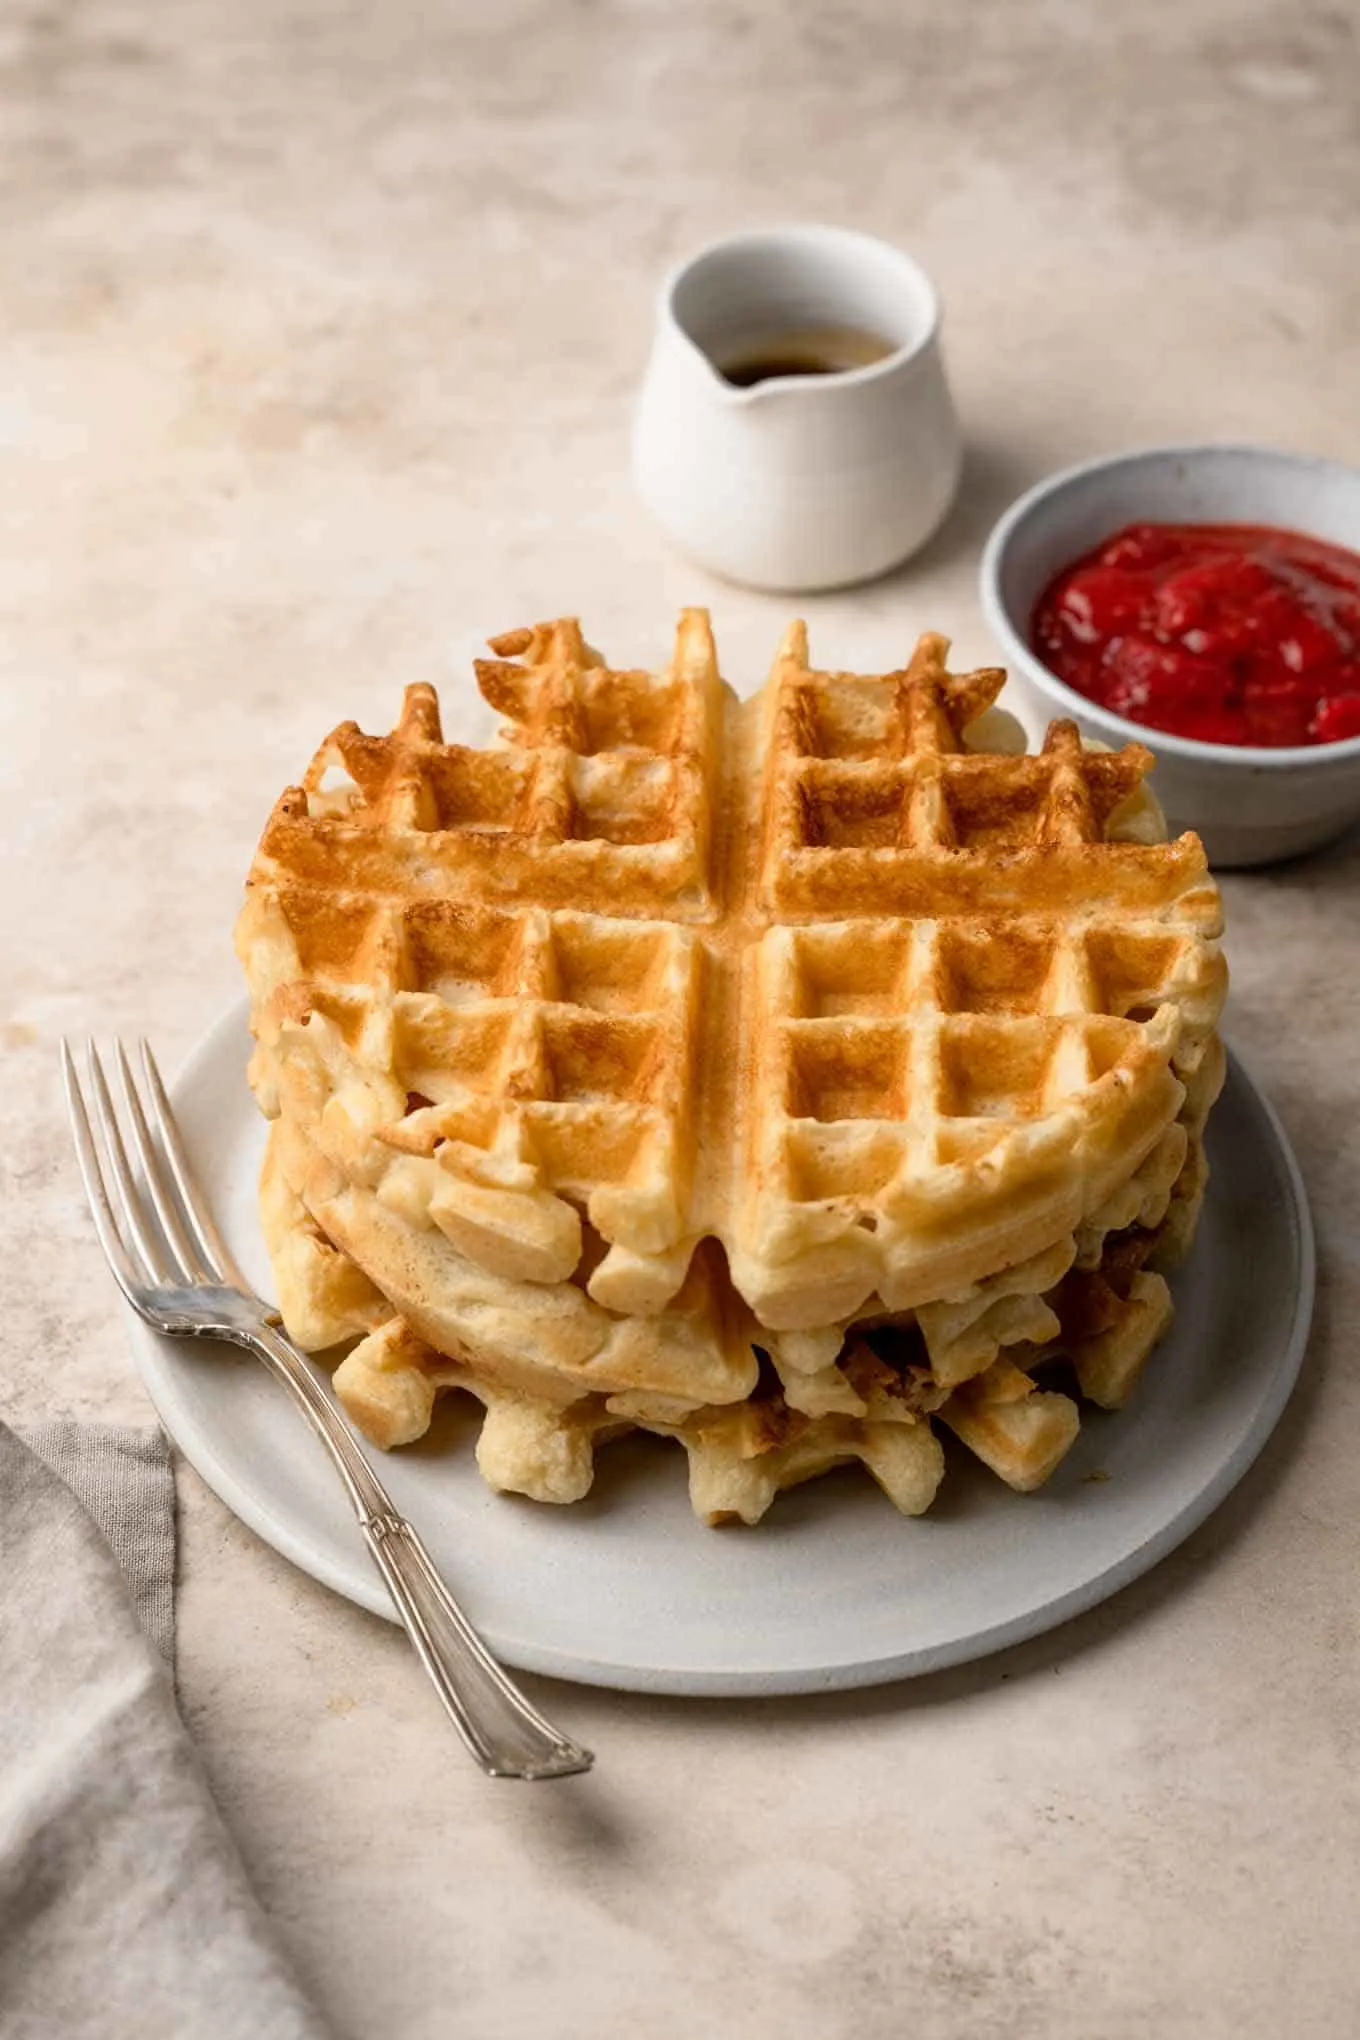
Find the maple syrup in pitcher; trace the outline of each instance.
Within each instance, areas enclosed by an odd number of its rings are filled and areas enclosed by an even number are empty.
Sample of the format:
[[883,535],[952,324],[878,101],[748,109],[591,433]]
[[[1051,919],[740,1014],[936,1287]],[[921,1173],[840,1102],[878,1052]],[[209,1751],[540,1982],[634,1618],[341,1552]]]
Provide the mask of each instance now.
[[927,276],[902,252],[856,232],[813,224],[728,235],[701,250],[668,277],[658,302],[653,347],[633,421],[633,472],[642,499],[679,549],[727,578],[774,591],[836,588],[883,573],[923,545],[945,515],[960,475],[961,445],[938,344],[939,300]]
[[897,352],[897,344],[865,329],[839,325],[817,325],[765,336],[725,352],[715,364],[724,380],[738,387],[749,387],[778,377],[838,375],[869,366]]

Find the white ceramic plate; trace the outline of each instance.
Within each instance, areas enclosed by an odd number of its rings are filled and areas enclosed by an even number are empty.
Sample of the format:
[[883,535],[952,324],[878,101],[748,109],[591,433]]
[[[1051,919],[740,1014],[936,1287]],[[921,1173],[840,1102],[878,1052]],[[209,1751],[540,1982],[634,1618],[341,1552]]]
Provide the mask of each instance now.
[[[375,1460],[397,1503],[415,1521],[470,1615],[508,1664],[600,1685],[679,1694],[770,1694],[866,1685],[970,1660],[1043,1631],[1115,1593],[1179,1544],[1229,1492],[1262,1448],[1294,1384],[1306,1342],[1313,1300],[1313,1239],[1299,1172],[1273,1112],[1235,1060],[1208,1135],[1214,1177],[1194,1252],[1176,1280],[1177,1319],[1130,1408],[1118,1416],[1087,1410],[1078,1442],[1044,1491],[1018,1497],[958,1450],[930,1515],[904,1521],[857,1466],[783,1494],[758,1530],[705,1528],[689,1511],[683,1451],[656,1439],[624,1439],[602,1451],[593,1495],[569,1509],[547,1507],[487,1491],[472,1462],[476,1418],[455,1398],[422,1444]],[[141,1373],[168,1432],[201,1476],[242,1520],[299,1567],[373,1612],[392,1613],[327,1460],[258,1362],[229,1348],[160,1339],[131,1319]],[[173,1093],[191,1152],[226,1233],[246,1270],[268,1295],[270,1274],[256,1224],[253,1193],[264,1133],[244,1078],[248,1041],[244,1007],[227,1015],[192,1056]]]

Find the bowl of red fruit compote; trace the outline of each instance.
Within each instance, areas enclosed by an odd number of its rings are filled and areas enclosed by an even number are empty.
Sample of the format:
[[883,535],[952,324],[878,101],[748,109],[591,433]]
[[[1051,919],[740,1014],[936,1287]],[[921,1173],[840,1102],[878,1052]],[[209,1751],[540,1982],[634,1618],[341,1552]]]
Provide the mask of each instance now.
[[1007,695],[1038,735],[1053,718],[1073,718],[1087,736],[1113,746],[1141,740],[1156,759],[1152,782],[1173,828],[1196,828],[1219,866],[1260,864],[1320,847],[1360,820],[1360,469],[1264,448],[1204,445],[1150,449],[1087,463],[1045,480],[1008,509],[989,537],[981,565],[981,599],[1012,676]]

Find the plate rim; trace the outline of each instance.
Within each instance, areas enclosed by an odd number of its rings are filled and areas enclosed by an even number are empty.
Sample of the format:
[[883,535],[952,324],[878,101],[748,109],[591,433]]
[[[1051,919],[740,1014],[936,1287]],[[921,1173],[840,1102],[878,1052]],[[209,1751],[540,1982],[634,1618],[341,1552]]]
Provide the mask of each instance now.
[[[1292,1240],[1298,1276],[1288,1330],[1252,1420],[1209,1480],[1147,1538],[1102,1569],[1055,1596],[1046,1597],[981,1629],[910,1650],[832,1664],[797,1664],[743,1671],[643,1665],[540,1645],[522,1636],[489,1639],[500,1656],[517,1669],[599,1688],[681,1697],[754,1698],[850,1690],[894,1683],[982,1659],[1054,1629],[1110,1599],[1160,1563],[1215,1511],[1249,1471],[1274,1430],[1298,1379],[1311,1332],[1316,1292],[1316,1239],[1303,1175],[1279,1114],[1239,1053],[1225,1042],[1230,1076],[1243,1084],[1262,1117],[1289,1193],[1280,1221]],[[199,1425],[182,1423],[173,1383],[181,1365],[177,1341],[161,1337],[127,1309],[126,1321],[140,1378],[161,1423],[178,1451],[229,1511],[288,1562],[351,1602],[393,1623],[399,1620],[357,1531],[349,1564],[339,1561],[240,1479]],[[198,1039],[177,1069],[168,1090],[175,1104],[201,1079],[225,1040],[248,1025],[248,999],[239,996]]]

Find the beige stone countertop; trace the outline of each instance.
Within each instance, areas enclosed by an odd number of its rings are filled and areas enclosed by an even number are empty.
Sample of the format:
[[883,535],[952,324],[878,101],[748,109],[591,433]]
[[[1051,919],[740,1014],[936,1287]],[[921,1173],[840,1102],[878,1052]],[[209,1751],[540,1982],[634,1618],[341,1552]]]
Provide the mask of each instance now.
[[[876,586],[798,603],[834,664],[891,665],[923,626],[949,630],[965,663],[992,653],[974,599],[978,547],[1000,507],[1044,471],[1113,447],[1202,436],[1253,439],[1357,460],[1360,168],[1355,16],[1342,6],[1203,0],[1173,6],[810,4],[404,0],[17,0],[0,15],[0,614],[4,878],[0,922],[5,1417],[146,1418],[120,1315],[81,1204],[59,1105],[54,1042],[61,1031],[147,1029],[172,1065],[239,993],[229,934],[245,867],[270,801],[343,715],[385,728],[404,680],[432,676],[466,704],[469,654],[486,634],[568,610],[621,662],[661,658],[678,604],[710,603],[728,675],[754,685],[792,604],[718,584],[666,550],[631,499],[626,432],[659,273],[713,233],[785,217],[856,223],[911,248],[942,287],[947,355],[971,449],[965,491],[945,529],[914,564]],[[183,1708],[252,1875],[302,1976],[346,2040],[639,2040],[936,2040],[1309,2039],[1355,2032],[1360,1981],[1360,1664],[1356,1628],[1358,850],[1354,842],[1294,867],[1229,879],[1231,1028],[1295,1139],[1319,1225],[1321,1302],[1305,1378],[1268,1450],[1228,1503],[1168,1561],[1101,1610],[982,1664],[863,1695],[759,1703],[671,1702],[539,1685],[547,1707],[602,1753],[591,1780],[533,1790],[486,1783],[463,1759],[400,1635],[296,1573],[181,1467]]]

